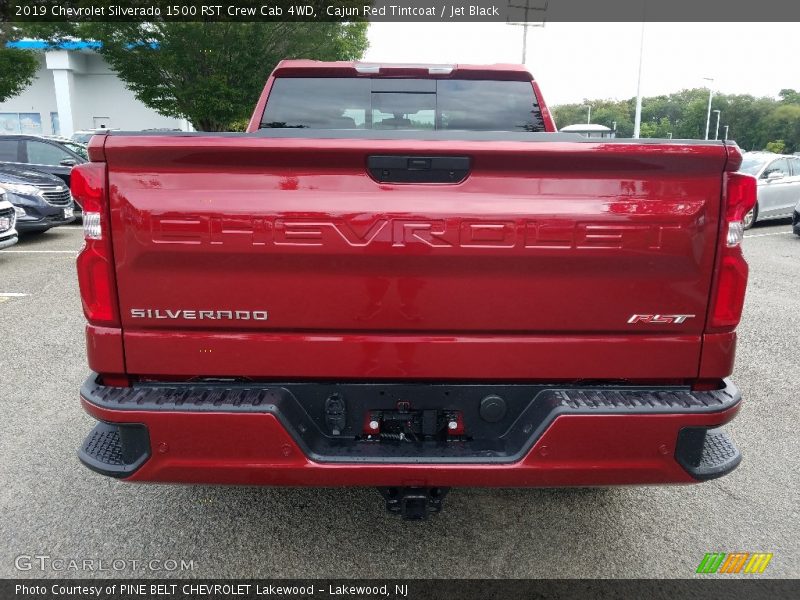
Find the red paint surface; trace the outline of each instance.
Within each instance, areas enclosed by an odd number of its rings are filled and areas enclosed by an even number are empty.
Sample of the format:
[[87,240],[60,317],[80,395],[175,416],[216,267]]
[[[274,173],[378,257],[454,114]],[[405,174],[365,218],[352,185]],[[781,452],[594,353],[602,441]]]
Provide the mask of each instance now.
[[123,374],[126,370],[123,349],[122,331],[118,328],[111,328],[91,325],[87,325],[85,329],[88,367],[94,372],[108,374]]
[[737,337],[735,332],[717,334],[705,334],[703,337],[703,344],[699,378],[716,379],[727,377],[733,370],[736,351],[736,341]]
[[[266,349],[264,343],[319,338],[325,342],[290,351],[313,354],[308,376],[333,364],[355,377],[366,361],[385,360],[368,350],[384,351],[386,335],[426,344],[430,338],[466,340],[450,359],[439,355],[437,364],[403,363],[401,355],[377,369],[411,377],[476,377],[473,366],[489,360],[518,367],[495,375],[504,378],[553,378],[554,359],[585,345],[560,369],[566,377],[621,377],[641,368],[663,377],[696,377],[718,235],[721,181],[726,155],[724,146],[626,145],[563,143],[505,143],[110,136],[106,144],[116,276],[129,371],[135,374],[235,374],[259,376],[273,368],[255,359],[259,351],[275,362],[277,349]],[[471,155],[474,167],[469,178],[460,185],[389,185],[376,183],[365,172],[368,153],[432,153]],[[133,319],[131,309],[267,310],[268,321]],[[631,314],[696,314],[682,324],[627,324]],[[646,340],[663,335],[663,351]],[[495,340],[488,358],[486,340]],[[199,365],[187,373],[187,361]]]
[[273,332],[148,331],[127,331],[124,335],[128,371],[135,374],[161,376],[167,379],[173,376],[246,376],[280,378],[325,378],[370,379],[405,378],[483,380],[610,378],[639,379],[692,378],[696,376],[700,349],[699,336],[646,336],[484,335],[424,334],[354,334]]

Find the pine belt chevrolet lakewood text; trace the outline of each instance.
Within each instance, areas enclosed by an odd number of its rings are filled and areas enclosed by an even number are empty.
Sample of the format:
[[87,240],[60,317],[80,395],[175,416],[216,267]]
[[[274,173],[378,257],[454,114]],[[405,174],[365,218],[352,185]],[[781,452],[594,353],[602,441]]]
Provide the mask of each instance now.
[[519,66],[435,66],[283,61],[269,78],[246,133],[110,133],[92,138],[89,163],[74,167],[71,191],[84,210],[85,246],[77,261],[85,316],[89,367],[93,372],[81,389],[82,406],[99,421],[79,451],[81,461],[97,472],[131,481],[308,486],[377,486],[391,511],[413,519],[438,510],[449,486],[586,486],[697,482],[730,473],[741,456],[722,427],[736,415],[741,395],[730,380],[748,272],[740,247],[743,217],[755,203],[755,179],[737,171],[742,159],[735,143],[662,140],[595,140],[558,132],[532,75]]

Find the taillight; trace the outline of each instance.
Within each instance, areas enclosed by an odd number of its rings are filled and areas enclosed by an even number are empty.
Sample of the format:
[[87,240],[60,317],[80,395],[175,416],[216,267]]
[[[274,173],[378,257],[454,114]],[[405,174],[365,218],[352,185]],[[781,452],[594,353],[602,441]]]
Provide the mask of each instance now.
[[731,330],[739,324],[744,303],[748,274],[748,266],[741,251],[741,242],[743,238],[743,217],[754,207],[756,200],[756,181],[754,177],[741,173],[726,173],[724,185],[724,231],[717,268],[717,276],[708,324],[710,330]]
[[727,230],[726,237],[726,246],[731,247],[737,246],[742,242],[744,228],[743,223],[744,216],[754,207],[756,200],[756,179],[752,176],[741,173],[726,173],[725,192]]
[[106,163],[91,162],[74,167],[70,177],[72,194],[83,210],[84,245],[77,259],[77,270],[82,302],[85,316],[91,324],[115,327],[119,326],[116,291],[110,235],[110,218],[106,186]]

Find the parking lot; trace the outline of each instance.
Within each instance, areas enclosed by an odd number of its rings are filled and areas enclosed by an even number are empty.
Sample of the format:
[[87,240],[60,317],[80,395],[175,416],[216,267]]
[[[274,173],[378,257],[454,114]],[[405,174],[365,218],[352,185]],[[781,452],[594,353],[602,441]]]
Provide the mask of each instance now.
[[[761,551],[775,554],[764,577],[800,577],[800,460],[800,404],[794,381],[800,372],[800,242],[786,222],[752,228],[743,244],[751,272],[734,376],[746,402],[729,429],[745,457],[741,466],[726,478],[695,486],[622,488],[607,490],[452,490],[443,513],[423,523],[407,523],[386,514],[377,492],[370,489],[266,489],[124,484],[93,473],[79,464],[75,451],[94,422],[79,407],[78,390],[86,375],[82,314],[74,265],[82,234],[78,226],[63,227],[23,241],[0,254],[0,386],[3,411],[0,421],[0,472],[5,485],[0,488],[0,577],[113,575],[219,577],[690,577],[706,552]],[[37,555],[63,559],[126,560],[123,570],[61,571],[34,562],[30,571],[19,571],[17,557]],[[152,568],[145,563],[151,560],[193,561],[188,571]],[[133,570],[130,561],[145,561]]]

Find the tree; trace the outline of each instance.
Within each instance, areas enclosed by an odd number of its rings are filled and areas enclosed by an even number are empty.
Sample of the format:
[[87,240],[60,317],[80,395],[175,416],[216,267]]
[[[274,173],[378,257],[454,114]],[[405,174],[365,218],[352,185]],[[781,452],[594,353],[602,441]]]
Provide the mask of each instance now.
[[[769,97],[757,98],[750,95],[719,94],[714,96],[712,110],[721,110],[719,136],[723,137],[728,126],[728,139],[736,141],[743,148],[749,150],[760,150],[768,148],[788,153],[800,151],[800,93],[787,88],[780,91],[778,100]],[[667,137],[671,132],[673,139],[704,139],[708,112],[708,90],[701,88],[695,88],[655,97],[643,98],[641,137]],[[620,101],[585,99],[582,103],[557,106],[553,109],[559,127],[577,123],[584,123],[586,119],[586,105],[593,105],[592,118],[595,123],[611,126],[616,120],[618,137],[628,137],[632,135],[635,110],[635,98]],[[708,135],[713,138],[716,127],[716,118],[712,112]]]
[[779,91],[779,96],[784,103],[796,104],[800,104],[800,93],[793,89],[786,88]]
[[667,117],[663,117],[659,120],[655,120],[655,118],[650,121],[641,123],[640,136],[644,138],[668,138],[670,133],[674,134],[672,125]]
[[785,152],[786,145],[784,140],[775,140],[767,143],[766,146],[766,151],[781,154]]
[[0,23],[0,103],[20,93],[33,82],[38,66],[37,58],[33,52],[24,50],[8,48],[6,45],[9,40],[15,37],[16,33],[9,23]]
[[305,58],[325,60],[353,60],[361,57],[367,46],[366,23],[232,22],[160,22],[146,23],[87,22],[78,24],[29,26],[26,34],[46,39],[56,46],[67,35],[100,42],[99,52],[140,101],[163,115],[188,119],[197,130],[220,131],[249,116],[270,72],[282,58]]
[[782,152],[790,153],[800,151],[800,104],[781,104],[766,117],[764,123],[767,135],[769,139],[779,142],[784,142],[784,148]]

